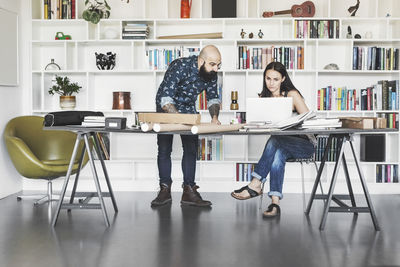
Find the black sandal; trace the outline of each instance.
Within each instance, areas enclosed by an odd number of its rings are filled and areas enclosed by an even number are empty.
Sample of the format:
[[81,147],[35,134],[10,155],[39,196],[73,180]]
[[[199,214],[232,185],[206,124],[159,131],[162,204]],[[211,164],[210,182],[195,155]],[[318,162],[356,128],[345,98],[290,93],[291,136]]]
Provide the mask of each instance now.
[[[263,213],[263,218],[273,218],[279,216],[280,216],[281,213],[280,206],[276,204],[272,203],[268,206],[267,210]],[[270,212],[274,209],[272,208],[276,208],[276,213],[274,214],[268,215],[264,213],[266,212]]]
[[[231,195],[232,197],[239,200],[245,200],[259,196],[262,194],[262,191],[259,193],[252,189],[247,186],[245,186],[237,190],[233,190],[235,191],[231,193]],[[249,194],[249,196],[247,197],[240,197],[234,194],[235,193],[240,193],[244,191],[245,189]]]

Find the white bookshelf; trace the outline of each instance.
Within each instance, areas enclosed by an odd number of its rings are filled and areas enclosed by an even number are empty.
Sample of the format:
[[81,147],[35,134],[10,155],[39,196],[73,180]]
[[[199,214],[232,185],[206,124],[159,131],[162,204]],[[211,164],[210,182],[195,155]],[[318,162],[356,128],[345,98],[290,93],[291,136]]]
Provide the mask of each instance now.
[[[362,0],[356,17],[350,17],[347,8],[355,3],[343,0],[315,0],[316,13],[312,20],[339,20],[339,39],[302,39],[294,38],[295,17],[281,16],[261,18],[262,12],[289,9],[293,3],[287,0],[275,2],[256,0],[237,0],[237,18],[211,19],[211,0],[194,0],[191,12],[191,19],[180,19],[180,0],[136,0],[132,1],[108,0],[111,10],[110,19],[103,19],[96,25],[84,21],[81,15],[84,9],[84,1],[77,1],[75,19],[65,20],[43,20],[42,0],[31,0],[32,20],[31,53],[31,74],[30,113],[43,115],[51,111],[59,110],[58,97],[47,94],[53,74],[65,75],[83,87],[77,98],[77,110],[102,110],[106,116],[125,116],[132,120],[134,111],[155,111],[155,95],[166,70],[150,70],[146,62],[145,51],[152,48],[168,48],[182,45],[186,47],[202,47],[212,43],[221,50],[223,67],[218,75],[223,84],[222,110],[219,118],[226,124],[239,112],[245,111],[245,97],[256,97],[261,90],[263,70],[237,69],[237,46],[245,45],[250,47],[283,46],[304,46],[304,69],[288,71],[295,85],[302,93],[309,108],[317,110],[317,89],[328,86],[346,86],[359,89],[374,84],[379,80],[400,80],[400,71],[352,71],[352,46],[376,46],[400,48],[400,0]],[[156,187],[158,175],[156,161],[157,152],[156,135],[141,135],[111,134],[111,160],[106,163],[114,184],[129,184],[136,190],[148,190],[151,184],[151,191]],[[236,175],[236,162],[257,162],[268,137],[256,136],[223,136],[223,161],[197,161],[196,179],[200,185],[213,191],[228,191],[239,186],[234,180]],[[149,38],[144,40],[124,40],[121,33],[125,22],[147,23],[150,28]],[[399,164],[400,139],[399,132],[386,134],[387,164]],[[132,110],[112,110],[112,91],[131,91]],[[197,39],[173,40],[157,39],[157,36],[198,33],[223,32],[223,39]],[[105,53],[110,51],[116,53],[116,67],[111,71],[98,70],[95,64],[95,52]],[[181,149],[180,138],[174,137],[173,160],[173,171],[174,187],[179,188],[182,177],[180,167]],[[378,113],[393,112],[400,114],[396,111],[317,111],[322,117],[346,116],[373,116]],[[300,164],[290,162],[287,166],[286,179],[288,183],[300,182],[299,172]],[[368,182],[375,185],[375,163],[363,162],[362,166]],[[231,90],[239,91],[239,111],[229,110]],[[52,60],[61,66],[61,71],[45,71],[44,67]],[[347,25],[352,26],[352,34],[359,33],[363,39],[346,39]],[[54,40],[55,34],[60,31],[72,36],[72,40]],[[305,172],[310,182],[315,174],[314,166],[306,166]],[[254,34],[254,39],[240,38],[241,29]],[[323,70],[328,63],[336,63],[340,70]],[[399,188],[398,184],[383,184],[376,188]],[[200,111],[203,121],[210,121],[208,111]],[[116,33],[116,39],[106,39],[108,30]],[[333,168],[330,163],[324,176],[325,182]],[[260,40],[257,35],[259,28],[266,35]],[[373,34],[371,39],[363,38],[368,30]],[[359,151],[359,140],[356,136],[355,145]],[[86,169],[83,175],[90,175]]]

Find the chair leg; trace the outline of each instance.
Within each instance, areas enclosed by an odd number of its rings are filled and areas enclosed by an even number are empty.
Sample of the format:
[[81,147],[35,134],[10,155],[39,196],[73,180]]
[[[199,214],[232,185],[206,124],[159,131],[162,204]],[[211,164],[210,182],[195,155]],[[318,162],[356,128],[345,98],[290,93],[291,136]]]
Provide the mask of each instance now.
[[59,197],[58,195],[53,195],[52,190],[52,184],[51,180],[48,180],[47,191],[46,195],[42,194],[25,195],[17,196],[17,200],[19,201],[25,199],[35,199],[34,206],[42,205],[40,204],[48,203],[54,201],[58,201]]
[[300,162],[301,166],[301,176],[302,186],[302,190],[303,206],[303,211],[307,210],[306,209],[306,205],[305,188],[304,171],[304,169],[303,162]]
[[262,182],[261,191],[260,202],[259,206],[259,210],[263,209],[262,208],[263,198],[264,192],[264,188],[266,180]]

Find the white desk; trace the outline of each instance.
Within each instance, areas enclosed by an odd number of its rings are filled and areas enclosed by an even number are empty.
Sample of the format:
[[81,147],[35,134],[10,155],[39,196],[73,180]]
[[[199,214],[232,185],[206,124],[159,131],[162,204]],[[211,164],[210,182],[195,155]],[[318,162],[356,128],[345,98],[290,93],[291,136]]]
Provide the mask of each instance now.
[[[365,130],[340,128],[331,130],[295,130],[275,131],[253,132],[243,132],[237,131],[233,132],[211,133],[206,135],[302,135],[306,134],[329,135],[323,158],[321,162],[307,207],[305,214],[309,215],[314,200],[320,199],[325,200],[324,210],[319,229],[321,230],[325,228],[328,212],[347,212],[356,215],[359,213],[370,213],[375,230],[379,232],[380,228],[368,190],[367,185],[353,146],[353,134],[371,133],[392,132],[397,131],[397,129],[381,129]],[[102,209],[104,220],[107,227],[110,225],[104,203],[103,197],[111,197],[115,212],[118,212],[116,201],[112,189],[104,160],[99,150],[99,142],[95,133],[98,132],[115,132],[131,134],[138,133],[145,133],[140,130],[133,129],[117,130],[107,130],[103,128],[86,128],[78,126],[52,126],[54,127],[43,127],[48,130],[63,130],[72,131],[77,133],[77,137],[74,149],[72,154],[68,171],[64,181],[59,202],[56,211],[52,220],[52,227],[56,225],[61,208],[68,209]],[[80,161],[82,161],[85,150],[88,152],[91,169],[95,183],[97,192],[76,192],[79,174],[78,170],[69,204],[63,202],[69,179],[71,175],[72,167],[77,155],[79,142],[84,139],[85,145],[80,157]],[[334,137],[338,138],[340,146],[330,184],[329,192],[326,194],[316,194],[316,190],[327,159],[330,145]],[[362,185],[365,198],[367,203],[367,207],[361,207],[356,205],[350,177],[344,151],[346,145],[350,145],[353,157],[357,167],[358,175]],[[89,139],[92,135],[105,177],[109,192],[103,193],[101,190],[98,177],[89,143]],[[334,194],[334,190],[339,170],[342,163],[343,165],[349,195],[342,195]],[[72,203],[75,197],[87,197],[84,201],[77,204]],[[89,204],[90,198],[98,196],[100,204]],[[192,134],[187,131],[178,131],[176,132],[165,132],[165,134]],[[350,200],[352,206],[350,206],[341,200]],[[338,206],[330,206],[333,200]],[[155,132],[146,132],[149,134],[155,134]]]

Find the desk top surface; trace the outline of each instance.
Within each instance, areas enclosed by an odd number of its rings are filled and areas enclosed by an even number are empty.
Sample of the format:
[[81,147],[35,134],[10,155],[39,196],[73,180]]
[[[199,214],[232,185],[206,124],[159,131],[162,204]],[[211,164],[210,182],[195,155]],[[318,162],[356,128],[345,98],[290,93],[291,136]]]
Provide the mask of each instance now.
[[[340,134],[351,134],[374,133],[399,132],[398,129],[384,128],[386,129],[363,129],[341,128],[337,128],[335,129],[294,129],[280,130],[268,129],[260,131],[235,131],[221,132],[201,134],[202,135],[296,135],[315,134],[319,135]],[[152,131],[144,132],[139,129],[133,129],[129,128],[121,130],[117,129],[106,129],[103,127],[94,128],[96,127],[85,127],[77,125],[72,125],[68,126],[57,126],[45,127],[42,129],[49,130],[58,130],[78,132],[84,133],[97,132],[104,132],[127,133],[156,134],[183,134],[191,135],[193,134],[189,131],[159,132],[159,133]]]

